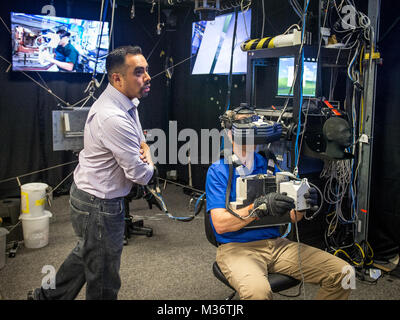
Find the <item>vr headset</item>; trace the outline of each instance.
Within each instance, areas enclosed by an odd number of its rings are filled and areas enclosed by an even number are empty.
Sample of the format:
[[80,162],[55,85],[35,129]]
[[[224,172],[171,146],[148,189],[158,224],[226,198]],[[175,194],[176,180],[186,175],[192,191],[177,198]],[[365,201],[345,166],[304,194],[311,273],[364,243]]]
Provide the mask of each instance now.
[[222,128],[232,131],[232,139],[236,144],[245,145],[252,145],[267,144],[271,142],[279,140],[282,135],[282,124],[268,120],[263,116],[258,114],[254,109],[249,107],[246,103],[241,103],[240,106],[232,110],[228,110],[222,115],[219,118]]

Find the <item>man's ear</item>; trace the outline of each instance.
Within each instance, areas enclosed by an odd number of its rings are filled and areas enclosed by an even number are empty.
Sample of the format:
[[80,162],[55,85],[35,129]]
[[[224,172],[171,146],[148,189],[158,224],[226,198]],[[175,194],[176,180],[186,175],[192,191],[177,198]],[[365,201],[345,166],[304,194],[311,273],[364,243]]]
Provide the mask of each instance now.
[[112,73],[111,77],[113,85],[118,86],[120,84],[121,84],[122,79],[122,75],[120,73],[114,72],[116,73]]

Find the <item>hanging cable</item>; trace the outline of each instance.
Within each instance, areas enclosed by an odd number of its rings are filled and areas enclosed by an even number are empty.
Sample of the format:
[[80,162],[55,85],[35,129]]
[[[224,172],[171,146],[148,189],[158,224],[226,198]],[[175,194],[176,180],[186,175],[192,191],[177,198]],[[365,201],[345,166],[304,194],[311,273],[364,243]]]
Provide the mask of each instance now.
[[76,163],[79,161],[77,160],[57,165],[43,169],[38,170],[28,173],[13,177],[5,179],[0,181],[0,183],[2,183],[14,180],[15,178],[18,182],[18,184],[20,184],[19,181],[20,178],[24,177],[38,173],[53,169],[71,164]]
[[[159,203],[162,210],[170,219],[182,222],[189,222],[193,220],[199,213],[201,210],[201,208],[196,210],[195,211],[193,215],[189,216],[177,216],[173,215],[169,212],[164,200],[161,194],[162,193],[158,191],[159,187],[156,185],[157,186],[153,188],[149,186],[144,186],[145,190],[149,192],[156,200]],[[205,194],[205,193],[200,197],[202,198]],[[200,200],[203,201],[205,200]]]
[[310,1],[311,0],[308,0],[304,9],[302,26],[301,43],[300,50],[297,63],[299,64],[299,60],[301,59],[302,69],[301,67],[300,80],[300,89],[299,87],[300,95],[300,102],[298,116],[298,124],[296,137],[295,148],[295,164],[293,173],[297,176],[298,176],[298,160],[299,158],[298,141],[300,133],[301,121],[301,115],[303,100],[303,94],[302,90],[303,86],[304,54],[304,49],[303,51],[304,43],[304,37],[306,26],[306,20],[307,12]]
[[150,77],[153,79],[166,72],[168,72],[168,70],[174,68],[174,67],[183,63],[188,60],[197,55],[197,54],[198,53],[194,54],[183,60],[173,65],[153,76]]
[[242,0],[241,3],[241,10],[244,22],[245,31],[247,36],[247,38],[246,40],[251,38],[251,36],[248,31],[247,26],[245,15],[249,9],[251,5],[252,1],[251,0],[249,1],[247,6],[244,6],[244,0]]
[[226,110],[229,110],[230,106],[231,99],[232,83],[233,60],[234,54],[235,43],[237,28],[238,11],[235,7],[234,12],[235,17],[234,28],[233,33],[231,50],[230,63],[230,68],[228,76],[228,86],[226,102]]
[[[103,0],[102,1],[102,9],[103,7],[103,2],[105,1],[105,7],[101,21],[100,37],[98,38],[97,49],[96,57],[95,61],[95,65],[93,70],[92,79],[94,79],[96,75],[97,71],[97,66],[99,57],[101,42],[103,34],[104,23],[105,21],[108,9],[108,0]],[[114,0],[114,4],[115,2],[115,0]]]
[[[92,78],[89,83],[87,87],[84,91],[85,93],[88,92],[88,96],[79,101],[84,101],[80,108],[81,110],[85,106],[88,101],[92,98],[95,100],[97,100],[94,95],[96,88],[100,88],[105,78],[106,74],[106,70],[105,70],[99,83],[96,78],[96,72],[99,52],[101,43],[101,39],[103,32],[104,18],[105,20],[108,5],[106,5],[106,9],[103,13],[104,0],[103,0],[100,15],[100,20],[102,24],[101,28],[100,39],[98,42],[97,51],[97,55],[94,69],[92,74]],[[115,0],[113,0],[112,4],[111,19],[109,31],[109,48],[113,40],[114,17],[115,11]],[[75,103],[74,106],[78,104],[79,103]]]
[[263,19],[262,26],[261,39],[265,38],[264,37],[264,33],[265,21],[265,14],[266,16],[265,9],[265,5],[264,0],[262,0],[262,9]]

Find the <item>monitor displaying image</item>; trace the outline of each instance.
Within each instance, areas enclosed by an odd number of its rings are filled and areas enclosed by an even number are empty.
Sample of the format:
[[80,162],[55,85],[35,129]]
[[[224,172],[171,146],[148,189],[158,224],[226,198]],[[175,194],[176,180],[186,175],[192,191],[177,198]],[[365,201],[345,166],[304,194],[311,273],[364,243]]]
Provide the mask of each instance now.
[[[214,21],[204,21],[194,22],[192,28],[192,42],[191,51],[192,55],[198,54],[191,59],[191,72],[193,75],[208,74],[228,74],[230,71],[230,67],[232,44],[235,20],[235,13],[221,15],[216,17]],[[247,53],[241,50],[240,44],[250,38],[251,18],[251,10],[247,10],[245,13],[241,12],[238,13],[237,29],[233,57],[233,61],[232,74],[245,74],[247,71]]]
[[[293,83],[294,71],[294,57],[283,57],[279,58],[278,77],[278,89],[277,96],[288,96]],[[317,62],[310,59],[305,59],[303,66],[303,96],[311,97],[315,97],[316,92],[317,70]],[[292,91],[290,95],[293,95],[293,89]]]
[[96,65],[96,73],[105,73],[105,59],[108,53],[109,43],[109,29],[108,22],[104,22],[71,18],[67,18],[19,13],[11,12],[12,50],[12,71],[19,71],[75,72],[88,73],[92,73]]

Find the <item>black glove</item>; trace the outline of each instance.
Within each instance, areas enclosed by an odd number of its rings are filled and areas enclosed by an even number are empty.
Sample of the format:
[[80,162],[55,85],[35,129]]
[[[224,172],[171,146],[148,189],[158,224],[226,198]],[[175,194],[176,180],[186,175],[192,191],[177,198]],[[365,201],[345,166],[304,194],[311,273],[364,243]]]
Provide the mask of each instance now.
[[293,199],[285,195],[277,193],[270,193],[264,196],[261,196],[255,200],[253,206],[253,211],[259,207],[259,209],[255,211],[256,215],[260,218],[264,216],[281,216],[289,212],[290,210],[295,208],[295,204]]
[[306,199],[306,203],[310,206],[310,210],[315,211],[318,209],[318,193],[316,189],[312,187],[304,194],[304,198]]
[[151,208],[152,210],[152,206],[154,205],[159,209],[162,211],[161,205],[159,203],[152,193],[150,191],[146,190],[146,192],[144,196],[144,198],[147,202],[150,210]]

